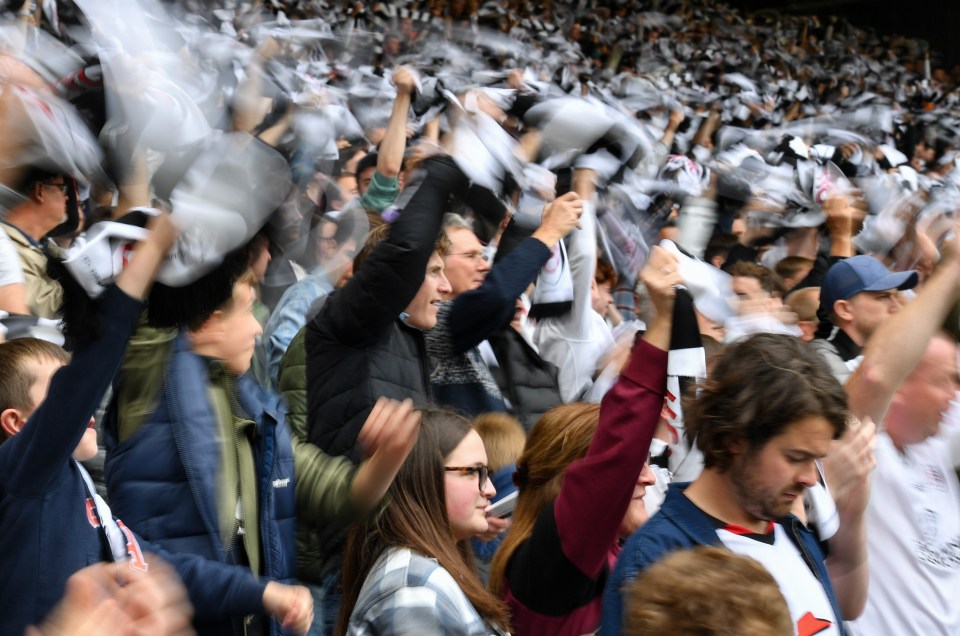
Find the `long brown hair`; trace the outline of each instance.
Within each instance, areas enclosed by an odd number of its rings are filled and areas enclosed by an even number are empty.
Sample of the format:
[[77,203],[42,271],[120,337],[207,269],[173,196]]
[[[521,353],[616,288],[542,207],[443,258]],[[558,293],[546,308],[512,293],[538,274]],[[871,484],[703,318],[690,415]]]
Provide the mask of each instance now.
[[454,579],[480,616],[489,624],[503,630],[508,628],[507,612],[504,605],[484,587],[473,568],[472,552],[468,541],[458,542],[453,535],[446,510],[443,466],[445,458],[456,448],[472,429],[467,419],[453,412],[439,409],[423,409],[419,437],[388,491],[389,504],[382,513],[352,527],[348,534],[343,567],[343,600],[335,634],[345,635],[361,589],[372,568],[384,551],[392,547],[407,548],[419,554],[435,559]]
[[572,462],[586,455],[598,425],[600,408],[598,404],[572,403],[553,408],[542,416],[531,431],[523,452],[517,462],[518,496],[510,529],[492,561],[490,577],[490,589],[497,597],[501,597],[508,564],[514,552],[531,536],[535,522],[542,510],[559,496],[565,470]]

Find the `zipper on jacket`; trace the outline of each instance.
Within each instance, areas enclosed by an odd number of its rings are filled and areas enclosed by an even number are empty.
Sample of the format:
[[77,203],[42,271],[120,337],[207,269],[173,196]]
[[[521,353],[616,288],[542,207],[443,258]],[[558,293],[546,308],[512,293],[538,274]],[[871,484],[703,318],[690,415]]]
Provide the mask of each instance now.
[[[839,602],[829,580],[825,581],[823,579],[821,573],[821,569],[809,551],[798,527],[801,522],[794,518],[790,518],[790,535],[793,542],[800,552],[804,561],[822,587],[829,603],[835,614],[837,622],[836,626],[840,634],[845,634],[844,623],[844,617],[840,611]],[[821,562],[820,564],[825,571],[826,566]],[[826,577],[829,579],[829,573]]]
[[[184,454],[184,441],[177,426],[171,427],[180,463],[188,477],[187,482],[200,516],[206,528],[215,554],[222,545],[217,543],[220,535],[219,525],[211,524],[207,512],[201,504],[202,499],[196,485],[200,480],[200,476]],[[180,407],[179,396],[184,395],[181,388],[179,368],[173,365],[173,360],[178,354],[175,344],[170,356],[165,360],[163,374],[166,379],[165,383],[172,389],[172,399],[166,399],[168,407],[172,409],[175,405],[177,409],[177,415],[181,421],[187,421]],[[171,366],[175,372],[170,373]]]

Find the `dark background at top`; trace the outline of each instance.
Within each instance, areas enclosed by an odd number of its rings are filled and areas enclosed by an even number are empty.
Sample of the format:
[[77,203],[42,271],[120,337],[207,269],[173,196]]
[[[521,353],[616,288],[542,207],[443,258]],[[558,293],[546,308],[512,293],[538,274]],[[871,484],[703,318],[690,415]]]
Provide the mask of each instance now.
[[904,0],[900,2],[892,2],[888,0],[798,0],[779,2],[772,0],[726,0],[729,5],[748,10],[777,9],[784,13],[807,14],[823,16],[836,15],[844,16],[855,25],[875,28],[878,32],[926,39],[933,50],[941,53],[948,69],[955,64],[960,64],[960,0]]

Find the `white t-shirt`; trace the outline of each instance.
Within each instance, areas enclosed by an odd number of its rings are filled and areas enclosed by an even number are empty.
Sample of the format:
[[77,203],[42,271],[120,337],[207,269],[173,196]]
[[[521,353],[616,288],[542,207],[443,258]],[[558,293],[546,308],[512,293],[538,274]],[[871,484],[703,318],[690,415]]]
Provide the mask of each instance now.
[[600,361],[615,343],[612,333],[602,316],[590,308],[582,323],[575,325],[569,324],[576,316],[541,320],[538,324],[535,338],[542,358],[558,366],[558,382],[562,399],[566,402],[575,400],[591,387]]
[[876,450],[877,466],[873,473],[871,497],[866,514],[870,576],[867,607],[860,618],[850,623],[852,633],[867,636],[882,634],[935,636],[960,634],[960,491],[948,444],[941,438],[932,438],[907,447],[902,455],[886,433],[879,433]]
[[[805,562],[798,549],[779,523],[774,523],[774,539],[771,545],[748,535],[743,535],[723,529],[718,529],[717,534],[725,546],[735,553],[755,559],[769,571],[776,581],[788,605],[797,636],[836,636],[840,633],[832,606],[824,588]],[[892,634],[897,632],[875,632]]]

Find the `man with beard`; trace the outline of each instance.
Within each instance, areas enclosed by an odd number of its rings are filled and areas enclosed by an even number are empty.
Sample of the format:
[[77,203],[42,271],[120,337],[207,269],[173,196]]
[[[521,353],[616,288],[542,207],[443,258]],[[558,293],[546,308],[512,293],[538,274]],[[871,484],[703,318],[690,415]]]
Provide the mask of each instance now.
[[670,551],[705,545],[721,546],[759,561],[773,576],[787,602],[797,634],[843,634],[843,615],[830,579],[831,574],[816,536],[792,513],[805,490],[819,481],[816,460],[825,456],[832,442],[846,430],[848,413],[843,391],[819,356],[803,342],[785,335],[757,334],[727,348],[697,399],[684,408],[689,432],[704,456],[704,471],[690,484],[672,484],[660,511],[626,542],[605,593],[602,634],[618,634],[622,620],[623,595],[632,579]]

